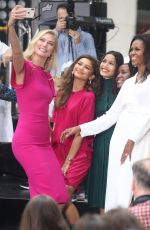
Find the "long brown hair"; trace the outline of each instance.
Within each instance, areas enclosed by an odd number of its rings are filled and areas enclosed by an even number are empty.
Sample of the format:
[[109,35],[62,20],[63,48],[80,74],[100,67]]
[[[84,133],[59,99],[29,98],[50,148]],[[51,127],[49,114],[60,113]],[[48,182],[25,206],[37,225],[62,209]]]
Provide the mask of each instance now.
[[89,55],[83,55],[79,57],[78,57],[67,70],[65,70],[62,76],[62,79],[59,91],[57,98],[55,102],[55,106],[56,108],[64,106],[69,98],[72,91],[74,79],[74,77],[72,73],[74,67],[78,62],[80,59],[85,58],[86,58],[91,61],[91,62],[93,69],[93,75],[95,75],[95,77],[91,82],[87,81],[85,88],[89,91],[93,91],[97,96],[100,92],[101,88],[101,79],[99,73],[99,69],[98,62],[96,59]]
[[59,230],[69,230],[69,229],[66,223],[58,205],[52,198],[46,195],[38,195],[31,199],[27,204],[23,212],[20,224],[19,230],[48,230],[52,229]]

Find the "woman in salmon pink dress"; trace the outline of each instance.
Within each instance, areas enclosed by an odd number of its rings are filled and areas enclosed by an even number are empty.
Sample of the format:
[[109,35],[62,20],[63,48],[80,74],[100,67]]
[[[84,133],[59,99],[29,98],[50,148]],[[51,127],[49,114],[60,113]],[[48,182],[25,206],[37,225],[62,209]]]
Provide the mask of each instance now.
[[59,163],[50,144],[50,131],[48,113],[49,104],[53,98],[54,94],[54,86],[52,78],[49,72],[49,70],[53,63],[56,44],[55,34],[50,30],[44,30],[35,35],[35,36],[29,44],[27,49],[23,56],[19,41],[15,29],[15,23],[17,19],[22,19],[25,17],[26,11],[24,7],[17,5],[11,12],[8,24],[9,30],[9,38],[12,49],[12,60],[13,66],[11,82],[16,91],[19,113],[19,118],[13,139],[12,145],[13,153],[26,172],[28,179],[31,198],[40,194],[45,194],[50,196],[60,204],[66,203],[68,198],[66,189]]

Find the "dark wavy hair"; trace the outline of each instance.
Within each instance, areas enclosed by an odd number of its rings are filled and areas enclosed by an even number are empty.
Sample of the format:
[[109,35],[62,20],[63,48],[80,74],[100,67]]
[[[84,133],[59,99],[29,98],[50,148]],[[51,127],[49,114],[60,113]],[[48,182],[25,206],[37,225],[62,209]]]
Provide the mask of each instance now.
[[[114,75],[112,76],[113,80],[113,85],[112,90],[113,94],[117,94],[118,91],[117,88],[116,75],[117,77],[119,67],[124,63],[124,59],[122,54],[119,52],[115,51],[111,50],[113,51],[109,51],[103,55],[100,61],[100,65],[101,63],[106,56],[106,55],[110,54],[114,56],[116,61],[116,67]],[[103,81],[104,81],[102,77],[102,92],[103,90]]]
[[139,35],[135,35],[132,40],[130,44],[129,53],[129,57],[130,55],[132,45],[135,40],[139,40],[143,42],[144,48],[144,60],[145,68],[142,80],[142,82],[147,79],[147,77],[150,73],[150,34],[137,34]]
[[101,88],[101,80],[99,72],[99,67],[98,62],[96,59],[89,55],[82,55],[75,60],[69,68],[67,68],[62,75],[61,83],[57,98],[56,97],[55,106],[56,108],[61,107],[63,107],[67,102],[69,98],[72,91],[74,79],[74,77],[72,73],[74,67],[78,62],[80,59],[84,58],[89,59],[93,67],[93,73],[95,76],[95,77],[91,82],[87,81],[85,88],[89,91],[91,91],[95,93],[95,95],[96,95],[100,94]]

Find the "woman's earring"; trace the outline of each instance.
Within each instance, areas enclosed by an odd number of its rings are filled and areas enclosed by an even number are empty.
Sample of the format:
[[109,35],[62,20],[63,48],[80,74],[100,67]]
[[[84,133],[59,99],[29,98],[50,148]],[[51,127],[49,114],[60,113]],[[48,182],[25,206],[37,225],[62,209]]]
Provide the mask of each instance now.
[[89,81],[90,86],[92,81],[90,80],[89,80]]

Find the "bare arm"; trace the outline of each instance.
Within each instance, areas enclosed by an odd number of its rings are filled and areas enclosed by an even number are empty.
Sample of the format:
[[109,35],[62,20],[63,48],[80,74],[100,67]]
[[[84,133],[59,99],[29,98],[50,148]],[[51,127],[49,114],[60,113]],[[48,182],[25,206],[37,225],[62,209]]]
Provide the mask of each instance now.
[[65,177],[67,171],[69,167],[71,162],[77,153],[80,148],[80,147],[82,143],[82,139],[83,139],[80,135],[76,135],[73,140],[70,150],[66,159],[62,168],[62,171]]
[[11,44],[12,52],[12,60],[14,67],[14,68],[16,75],[16,83],[18,84],[22,84],[24,79],[24,68],[23,70],[24,63],[23,52],[20,45],[19,39],[16,33],[15,28],[15,24],[16,20],[21,19],[23,19],[25,15],[25,8],[19,5],[16,5],[11,12],[10,17],[8,22],[9,34],[9,40]]
[[63,143],[65,139],[72,135],[80,135],[80,130],[81,132],[80,126],[74,126],[76,127],[69,128],[64,130],[62,133],[60,138],[60,142],[62,142]]

